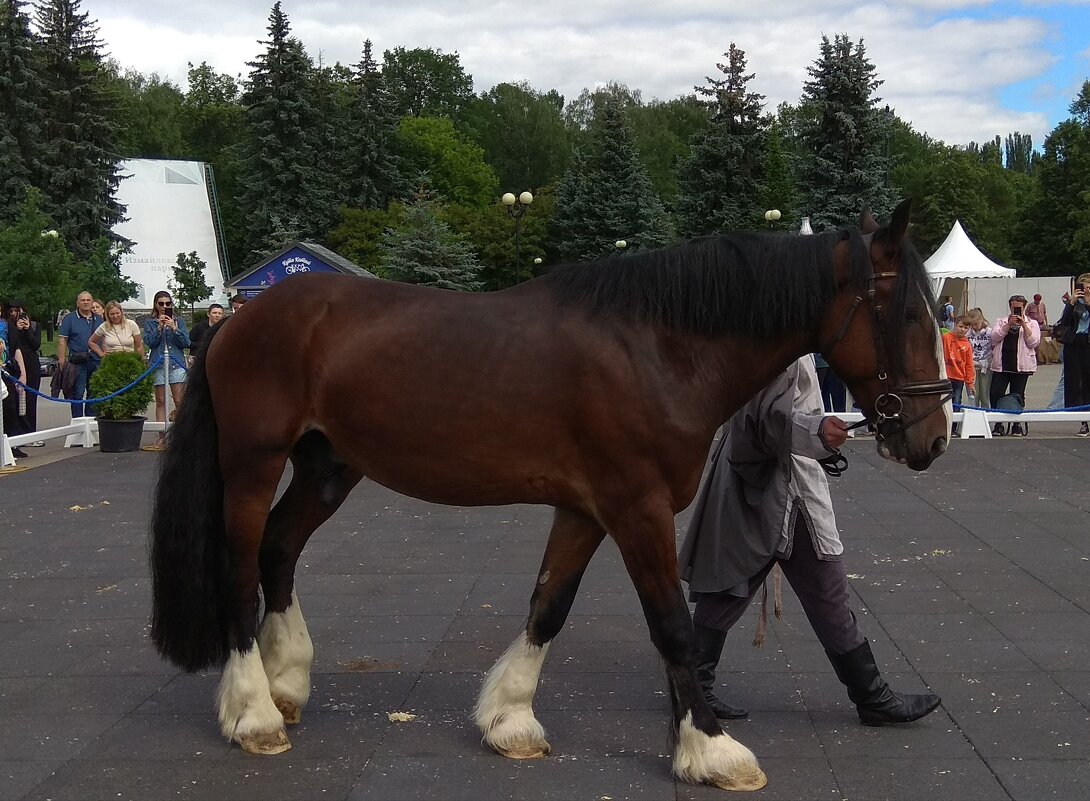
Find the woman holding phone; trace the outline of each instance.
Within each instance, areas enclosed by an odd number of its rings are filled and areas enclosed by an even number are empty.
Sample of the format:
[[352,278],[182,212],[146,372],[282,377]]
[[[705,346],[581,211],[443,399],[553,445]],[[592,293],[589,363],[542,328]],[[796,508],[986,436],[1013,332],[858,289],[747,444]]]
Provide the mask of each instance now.
[[[183,366],[185,357],[184,350],[191,345],[184,319],[176,315],[171,296],[167,291],[159,291],[154,296],[152,316],[144,323],[143,340],[149,351],[152,361],[166,354],[169,346],[168,365],[166,361],[154,374],[155,407],[155,419],[159,422],[165,422],[165,386],[169,383],[172,399],[176,409],[182,401],[186,372]],[[155,447],[162,448],[165,440],[161,435]]]
[[[1009,298],[1010,315],[997,318],[988,334],[993,345],[991,368],[990,400],[992,408],[996,408],[1000,398],[1008,393],[1019,396],[1024,407],[1026,386],[1030,375],[1036,371],[1037,365],[1035,351],[1040,341],[1040,328],[1037,322],[1025,315],[1025,309],[1028,304],[1024,295],[1014,295]],[[1025,436],[1027,432],[1022,423],[1011,423],[1011,436]],[[993,436],[1001,436],[1003,432],[1003,423],[997,423],[993,430]]]
[[[1058,323],[1062,333],[1063,357],[1064,408],[1070,408],[1090,404],[1090,307],[1090,273],[1084,273],[1077,278],[1074,291],[1068,298]],[[1083,421],[1077,435],[1083,437],[1090,435],[1088,423]]]

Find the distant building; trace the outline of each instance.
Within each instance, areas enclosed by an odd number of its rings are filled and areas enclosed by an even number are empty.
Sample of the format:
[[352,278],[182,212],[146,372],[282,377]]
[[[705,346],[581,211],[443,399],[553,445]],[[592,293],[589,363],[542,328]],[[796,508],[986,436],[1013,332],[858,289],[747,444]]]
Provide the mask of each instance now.
[[245,273],[232,279],[225,288],[230,296],[239,293],[252,298],[262,291],[295,275],[312,272],[338,272],[359,277],[376,278],[373,274],[325,247],[312,242],[297,242],[267,258]]
[[115,234],[132,243],[131,252],[121,255],[121,272],[138,284],[137,296],[122,302],[125,309],[149,309],[155,292],[167,289],[179,253],[195,252],[206,263],[205,282],[214,289],[212,296],[196,305],[200,308],[215,302],[226,303],[223,288],[229,269],[211,166],[202,162],[158,159],[129,159],[120,162],[121,179],[117,192],[117,202],[126,205],[126,220],[113,228]]

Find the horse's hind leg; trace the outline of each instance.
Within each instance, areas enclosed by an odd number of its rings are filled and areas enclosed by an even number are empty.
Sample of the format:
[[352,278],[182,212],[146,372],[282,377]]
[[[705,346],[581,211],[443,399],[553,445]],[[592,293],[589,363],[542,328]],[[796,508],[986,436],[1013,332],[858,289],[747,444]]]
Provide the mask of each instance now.
[[706,783],[730,790],[758,790],[768,781],[751,751],[724,733],[699,688],[695,673],[695,639],[690,614],[681,590],[676,561],[673,516],[668,505],[647,502],[644,506],[625,510],[611,529],[640,598],[652,640],[665,662],[673,711],[673,731],[676,736],[673,770],[680,779],[696,783]]
[[286,724],[297,724],[310,691],[310,670],[313,659],[313,647],[294,587],[294,574],[298,559],[306,543],[315,530],[333,514],[362,476],[332,459],[329,442],[313,431],[301,440],[292,452],[293,476],[289,486],[269,516],[259,554],[261,581],[265,602],[265,616],[257,636],[258,643],[273,702],[283,715]]
[[605,535],[597,521],[575,512],[557,508],[535,589],[532,596],[530,613],[525,631],[520,634],[487,674],[475,709],[475,718],[485,741],[501,755],[522,759],[544,757],[550,750],[543,728],[533,713],[532,702],[537,688],[539,673],[550,643],[564,625],[586,567]]
[[236,457],[223,464],[225,517],[232,581],[230,605],[226,612],[229,620],[230,650],[217,695],[220,725],[225,737],[239,743],[248,752],[263,754],[276,754],[291,748],[284,729],[283,715],[273,702],[256,637],[259,577],[258,554],[272,500],[286,461],[286,455],[270,453],[263,459]]

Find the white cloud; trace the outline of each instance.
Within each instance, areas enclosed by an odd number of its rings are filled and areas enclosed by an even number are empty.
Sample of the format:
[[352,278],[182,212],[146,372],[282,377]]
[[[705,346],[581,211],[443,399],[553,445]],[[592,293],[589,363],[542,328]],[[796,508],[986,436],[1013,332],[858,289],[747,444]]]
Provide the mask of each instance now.
[[[365,37],[373,39],[377,53],[394,46],[439,48],[460,53],[463,66],[474,78],[477,92],[503,81],[525,80],[541,90],[555,88],[570,99],[585,88],[616,80],[642,90],[645,98],[672,98],[703,82],[732,41],[746,51],[756,90],[766,94],[771,108],[781,101],[797,102],[822,36],[842,33],[863,40],[884,84],[878,93],[918,130],[951,143],[981,140],[1016,129],[1033,134],[1038,143],[1054,122],[1043,112],[1018,112],[1003,108],[998,95],[1006,86],[1041,77],[1054,63],[1047,26],[1030,15],[976,19],[956,13],[988,4],[983,0],[910,0],[893,6],[874,3],[861,6],[848,0],[809,0],[776,6],[731,0],[680,0],[665,3],[648,0],[556,0],[539,4],[516,0],[380,0],[365,4],[290,0],[283,5],[295,33],[315,56],[327,62],[356,63]],[[184,82],[186,63],[206,60],[220,71],[246,74],[245,63],[260,52],[271,3],[229,0],[182,3],[146,0],[138,8],[129,0],[101,0],[87,11],[98,16],[101,34],[113,56],[122,64]]]

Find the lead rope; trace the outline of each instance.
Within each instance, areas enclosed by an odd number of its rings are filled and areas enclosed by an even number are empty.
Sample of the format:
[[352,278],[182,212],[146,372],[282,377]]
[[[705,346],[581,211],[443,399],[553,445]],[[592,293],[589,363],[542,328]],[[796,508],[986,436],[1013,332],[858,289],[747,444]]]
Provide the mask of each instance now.
[[752,645],[759,648],[763,646],[767,627],[768,584],[770,578],[773,585],[773,603],[774,615],[777,620],[782,620],[782,572],[780,566],[776,562],[763,583],[763,592],[762,599],[755,636]]

